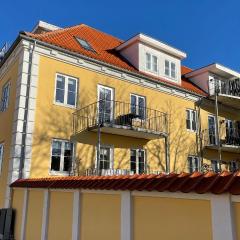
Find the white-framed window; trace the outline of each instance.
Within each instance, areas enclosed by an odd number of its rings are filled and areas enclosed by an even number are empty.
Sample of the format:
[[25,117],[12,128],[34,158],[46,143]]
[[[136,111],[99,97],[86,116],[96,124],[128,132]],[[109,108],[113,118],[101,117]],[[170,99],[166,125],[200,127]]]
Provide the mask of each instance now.
[[55,174],[62,173],[70,173],[72,168],[72,164],[74,147],[73,143],[69,142],[71,141],[57,139],[53,139],[52,141],[51,154],[51,168],[50,166],[51,173],[57,173]]
[[5,84],[2,89],[1,104],[1,111],[3,112],[7,110],[9,104],[10,88],[10,82],[9,82]]
[[146,117],[146,99],[145,97],[134,94],[130,94],[131,109],[131,113],[133,114],[137,114],[135,115],[140,119],[144,120]]
[[[113,150],[113,146],[101,145],[100,148],[100,153],[99,166],[99,170],[102,170],[113,169],[113,154],[114,156]],[[96,149],[96,167],[97,169],[97,165],[98,149]]]
[[146,166],[146,153],[144,149],[131,149],[130,158],[130,171],[135,174],[143,174],[145,172]]
[[217,173],[220,172],[220,164],[218,160],[211,160],[211,166],[213,171]]
[[4,148],[4,144],[2,143],[0,143],[0,172],[1,174],[3,160]]
[[165,60],[165,68],[163,69],[165,69],[164,73],[165,71],[165,76],[169,77],[173,79],[176,79],[177,75],[176,65],[175,63],[168,60]]
[[146,70],[149,71],[156,73],[158,73],[158,57],[152,54],[148,53],[146,53]]
[[196,132],[197,130],[197,114],[196,110],[191,109],[187,109],[186,112],[186,127],[188,130]]
[[56,74],[56,79],[55,98],[55,103],[72,107],[76,107],[77,103],[77,92],[78,94],[77,88],[78,82],[76,78],[68,76],[61,74]]
[[189,157],[188,155],[188,162],[189,172],[192,173],[195,171],[200,171],[200,158],[197,156],[190,155]]

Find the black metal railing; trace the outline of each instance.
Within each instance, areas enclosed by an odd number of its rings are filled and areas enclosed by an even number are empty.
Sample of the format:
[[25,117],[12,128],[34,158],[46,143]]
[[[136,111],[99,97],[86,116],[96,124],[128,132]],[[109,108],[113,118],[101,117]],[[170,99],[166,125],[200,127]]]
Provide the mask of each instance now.
[[[236,146],[240,146],[240,129],[234,128],[227,128],[223,129],[220,129],[219,136],[220,141],[220,145],[227,145]],[[215,146],[219,145],[218,144],[218,140],[217,136],[216,131],[215,129],[206,129],[202,131],[202,137],[204,146],[210,145]]]
[[210,83],[209,88],[210,95],[215,95],[216,93],[221,94],[227,95],[229,96],[240,97],[240,79],[224,80],[213,79]]
[[143,174],[161,174],[161,171],[153,170],[145,170],[140,173],[132,171],[133,170],[127,169],[101,169],[91,168],[86,170],[84,175],[89,176],[112,176],[117,175],[115,176],[122,175],[126,175]]
[[73,113],[73,133],[76,134],[87,129],[93,128],[99,125],[108,125],[112,127],[120,127],[129,129],[136,130],[150,131],[158,133],[167,133],[167,114],[159,111],[141,106],[135,105],[128,103],[118,101],[106,100],[102,100],[97,102],[96,102],[89,105],[80,109]]

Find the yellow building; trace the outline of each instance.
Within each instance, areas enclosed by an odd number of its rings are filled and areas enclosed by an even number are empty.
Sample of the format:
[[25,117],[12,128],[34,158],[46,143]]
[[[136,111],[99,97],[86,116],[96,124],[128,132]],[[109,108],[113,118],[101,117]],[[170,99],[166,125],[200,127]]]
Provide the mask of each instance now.
[[[8,188],[9,185],[19,179],[33,178],[101,175],[105,176],[120,175],[150,174],[190,172],[200,172],[228,170],[235,173],[239,168],[240,154],[240,74],[228,68],[216,63],[194,70],[182,65],[182,61],[188,56],[184,52],[144,34],[138,34],[128,40],[124,41],[83,24],[63,29],[41,21],[31,32],[21,32],[7,52],[3,49],[0,53],[0,171],[0,208],[12,207],[17,210],[15,233],[18,239],[31,239],[35,232],[44,239],[42,220],[46,209],[42,206],[48,193]],[[95,225],[101,221],[101,212],[110,211],[96,233],[100,234],[102,230],[109,221],[114,225],[108,235],[101,235],[106,239],[112,239],[111,235],[116,235],[116,239],[124,239],[121,227],[121,198],[112,191],[110,196],[100,195],[93,198],[87,191],[82,198],[82,205],[90,212],[83,212],[83,225],[81,233],[83,239],[95,239],[94,235],[88,228],[93,220]],[[146,239],[145,233],[151,232],[156,237],[158,230],[154,223],[158,216],[154,212],[155,208],[166,213],[167,209],[192,213],[186,200],[179,201],[185,208],[181,209],[167,198],[159,202],[151,198],[146,199],[136,194],[133,199],[135,212],[134,235],[137,240]],[[65,192],[52,191],[50,201],[51,208],[48,213],[48,239],[68,239],[72,232],[70,219],[76,219],[71,205],[79,198],[78,193],[74,194]],[[214,211],[209,201],[216,197],[212,197],[195,202],[197,210],[193,214],[202,214],[201,221],[192,226],[192,234],[197,226],[204,224],[206,230],[200,239],[211,239],[210,212]],[[62,217],[58,214],[63,205],[69,206],[62,211],[70,225],[65,231],[63,222],[59,223],[59,232],[55,232],[55,220]],[[144,234],[141,230],[146,223],[145,216],[152,217]],[[178,219],[191,225],[191,217]],[[150,207],[146,212],[141,210],[146,204]],[[102,201],[104,207],[100,210],[97,203]],[[20,208],[31,209],[27,212],[21,213]],[[170,208],[162,209],[167,200]],[[35,211],[34,217],[25,215]],[[34,228],[29,224],[35,220]],[[97,212],[96,220],[91,218]],[[174,232],[173,235],[167,239],[175,239]],[[185,230],[181,228],[182,237]],[[207,222],[202,221],[206,216]]]
[[217,172],[225,169],[233,171],[237,171],[240,158],[240,115],[239,111],[240,96],[239,73],[218,64],[214,64],[194,70],[188,68],[182,65],[182,60],[186,58],[186,53],[144,34],[139,34],[126,41],[124,41],[83,24],[63,29],[41,21],[31,32],[21,32],[0,63],[0,93],[1,101],[0,124],[0,161],[1,165],[0,188],[0,207],[8,207],[11,202],[11,191],[8,185],[17,179],[77,175],[128,175],[145,173],[206,171],[212,169]]

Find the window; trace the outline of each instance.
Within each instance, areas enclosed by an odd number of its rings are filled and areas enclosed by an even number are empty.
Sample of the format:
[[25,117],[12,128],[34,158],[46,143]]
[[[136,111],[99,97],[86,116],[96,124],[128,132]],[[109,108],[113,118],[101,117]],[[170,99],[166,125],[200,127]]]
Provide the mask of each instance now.
[[165,76],[175,79],[176,79],[176,64],[173,62],[171,62],[167,60],[165,60]]
[[211,162],[212,170],[217,173],[220,172],[220,166],[219,161],[215,160],[212,160]]
[[1,104],[1,110],[2,112],[6,111],[6,110],[8,107],[9,103],[10,87],[10,83],[8,83],[4,85],[2,89],[2,93]]
[[52,143],[51,163],[51,171],[56,172],[71,172],[73,153],[73,143],[63,140],[53,140]]
[[145,150],[141,149],[131,149],[130,164],[130,170],[135,174],[143,174],[145,171]]
[[158,60],[157,56],[153,55],[149,53],[146,53],[146,69],[149,71],[153,71],[151,72],[157,73],[158,71]]
[[89,43],[85,40],[78,37],[75,37],[78,42],[81,46],[83,48],[86,50],[95,52],[95,51]]
[[72,106],[74,107],[76,106],[77,92],[77,80],[78,79],[67,76],[59,74],[57,74],[56,81],[56,85],[55,102],[59,104],[63,104],[68,106]]
[[136,114],[138,118],[144,120],[146,116],[145,117],[146,113],[146,104],[145,97],[133,94],[131,94],[131,113]]
[[0,174],[1,172],[2,167],[3,157],[4,145],[2,144],[0,144]]
[[112,169],[113,152],[113,148],[109,146],[101,146],[100,148],[100,152],[99,169],[101,170]]
[[197,128],[197,118],[196,111],[191,109],[187,109],[186,112],[186,125],[187,129],[192,131],[196,132]]
[[200,171],[200,161],[199,157],[195,156],[188,156],[188,160],[189,172],[192,173],[195,171]]
[[231,172],[235,172],[238,171],[239,168],[238,163],[237,161],[231,161],[230,164],[229,169]]

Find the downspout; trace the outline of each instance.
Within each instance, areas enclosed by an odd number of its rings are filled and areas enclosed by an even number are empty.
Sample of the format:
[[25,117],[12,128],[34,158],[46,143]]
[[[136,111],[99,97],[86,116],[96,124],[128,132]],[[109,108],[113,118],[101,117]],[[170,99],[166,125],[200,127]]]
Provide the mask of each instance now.
[[19,168],[19,178],[23,178],[24,176],[23,172],[24,166],[25,157],[26,149],[26,140],[28,119],[29,107],[30,89],[31,84],[31,80],[33,65],[33,55],[36,45],[36,41],[34,41],[33,45],[30,45],[29,56],[28,72],[27,83],[26,95],[25,108],[24,116],[23,129],[22,137],[21,154]]
[[215,78],[214,77],[215,87],[215,112],[216,124],[215,122],[216,126],[216,130],[218,149],[219,166],[221,172],[222,157],[221,148],[220,137],[219,132],[220,132],[219,128],[219,124],[218,120],[219,116],[218,101],[219,87],[219,83],[217,79]]

